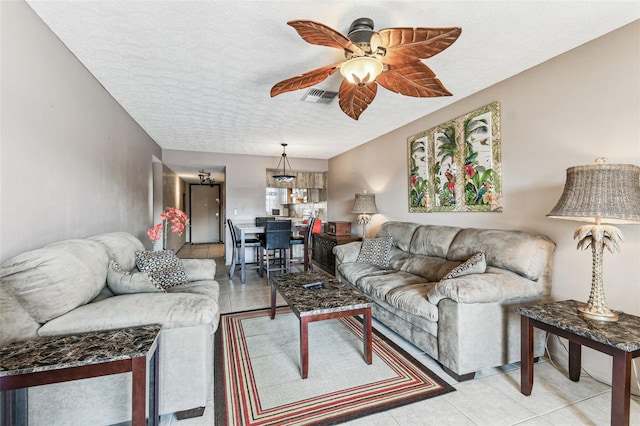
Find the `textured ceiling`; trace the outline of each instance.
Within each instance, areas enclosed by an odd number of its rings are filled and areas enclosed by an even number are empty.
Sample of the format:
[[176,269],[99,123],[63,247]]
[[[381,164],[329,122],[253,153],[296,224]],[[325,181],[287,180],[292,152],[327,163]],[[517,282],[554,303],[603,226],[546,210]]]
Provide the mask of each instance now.
[[[630,22],[640,18],[640,1],[331,1],[268,0],[260,1],[46,1],[26,0],[34,10],[113,96],[162,148],[244,154],[279,156],[281,151],[280,143],[286,142],[288,156],[327,159],[388,132]],[[453,96],[446,98],[409,98],[380,88],[374,101],[356,122],[341,112],[337,100],[328,105],[300,102],[305,90],[286,93],[271,99],[270,88],[278,81],[343,59],[342,53],[335,49],[307,44],[285,22],[296,19],[312,19],[345,33],[353,20],[362,17],[373,18],[376,29],[405,26],[439,27],[460,26],[463,34],[449,49],[426,61]],[[339,73],[315,87],[337,91],[341,78]]]

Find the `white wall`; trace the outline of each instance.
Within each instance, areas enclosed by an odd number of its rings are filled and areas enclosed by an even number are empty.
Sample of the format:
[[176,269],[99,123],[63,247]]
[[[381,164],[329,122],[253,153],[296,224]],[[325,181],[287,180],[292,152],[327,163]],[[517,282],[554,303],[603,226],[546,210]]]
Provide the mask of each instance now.
[[[253,222],[256,216],[264,216],[265,212],[266,178],[266,169],[275,168],[281,157],[253,156],[177,150],[163,150],[163,160],[166,164],[186,166],[193,165],[195,169],[203,164],[207,164],[226,167],[224,198],[224,216],[236,223],[247,222]],[[307,159],[288,157],[294,170],[301,171],[323,172],[328,170],[328,160]],[[230,246],[226,243],[227,249],[226,263],[230,264]],[[225,242],[231,240],[225,226]],[[233,213],[237,210],[237,214]]]
[[[573,231],[582,223],[550,219],[545,217],[561,196],[567,167],[592,163],[596,157],[605,156],[609,163],[640,164],[640,21],[631,24],[478,93],[334,158],[329,161],[329,220],[347,220],[354,223],[353,229],[360,232],[355,215],[350,213],[355,193],[365,189],[375,193],[379,215],[375,215],[368,231],[370,237],[386,219],[468,227],[484,227],[536,231],[550,236],[557,244],[552,295],[557,300],[572,298],[587,301],[591,281],[591,251],[576,251]],[[408,213],[407,138],[494,101],[500,102],[502,110],[502,152],[504,213]],[[620,254],[606,254],[604,264],[605,288],[609,307],[640,316],[640,226],[620,225],[625,238]],[[589,372],[608,382],[611,372],[610,357],[584,349],[582,362]]]
[[146,231],[151,224],[152,157],[161,157],[161,149],[134,121],[23,1],[1,1],[0,6],[1,72],[0,93],[1,126],[0,138],[0,262],[21,252],[61,239],[80,237],[111,231],[127,231],[146,241]]

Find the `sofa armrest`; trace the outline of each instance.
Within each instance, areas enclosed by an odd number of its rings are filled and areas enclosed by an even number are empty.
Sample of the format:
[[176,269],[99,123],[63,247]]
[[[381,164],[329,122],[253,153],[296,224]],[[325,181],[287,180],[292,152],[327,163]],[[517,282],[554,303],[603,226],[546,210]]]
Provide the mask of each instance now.
[[211,259],[180,259],[183,265],[188,279],[190,282],[204,280],[213,280],[215,276],[216,268],[215,260]]
[[339,263],[347,263],[354,262],[357,260],[360,250],[360,248],[362,243],[358,241],[353,242],[341,245],[336,245],[333,249],[333,253]]
[[543,291],[537,283],[514,273],[496,268],[491,268],[482,274],[472,274],[452,279],[442,280],[433,287],[427,296],[429,302],[436,305],[443,299],[447,298],[459,303],[489,303],[524,298],[529,298],[542,295]]

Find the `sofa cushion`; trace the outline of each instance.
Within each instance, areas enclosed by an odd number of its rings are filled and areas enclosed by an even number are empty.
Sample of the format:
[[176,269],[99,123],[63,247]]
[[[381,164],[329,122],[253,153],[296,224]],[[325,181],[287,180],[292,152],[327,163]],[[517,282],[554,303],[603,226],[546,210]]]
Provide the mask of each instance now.
[[377,234],[377,237],[384,237],[389,236],[393,238],[394,245],[405,252],[408,252],[414,231],[421,225],[414,223],[390,221],[382,224]]
[[38,249],[23,253],[5,262],[0,270],[0,278],[8,290],[20,303],[33,319],[40,323],[44,323],[92,300],[105,285],[109,258],[103,246],[97,242],[88,240],[66,240]]
[[480,252],[473,255],[463,263],[459,265],[452,269],[452,270],[442,277],[442,280],[455,278],[461,276],[480,273],[484,273],[486,269],[486,262],[485,258],[484,253]]
[[364,276],[357,281],[356,286],[358,288],[366,294],[378,299],[384,299],[387,293],[395,288],[402,287],[412,284],[425,282],[424,278],[402,271],[393,271],[392,273],[383,275],[375,274]]
[[215,276],[216,268],[216,264],[214,259],[181,259],[188,281],[213,280]]
[[[202,281],[198,283],[189,283],[190,288],[181,286],[171,288],[166,294],[156,293],[149,293],[131,294],[116,296],[82,306],[45,324],[37,333],[41,336],[48,336],[131,327],[149,324],[162,324],[164,328],[186,327],[204,324],[211,324],[212,332],[217,324],[219,316],[218,297],[218,284],[214,281]],[[189,293],[183,292],[176,292],[177,289],[189,290]]]
[[411,240],[410,248],[406,251],[413,254],[446,258],[451,243],[462,228],[448,226],[422,225],[416,229]]
[[504,269],[488,266],[486,272],[482,274],[473,274],[445,280],[436,283],[427,296],[430,303],[437,305],[443,298],[449,298],[456,302],[468,304],[502,302],[529,298],[542,295],[543,288],[518,274]]
[[359,279],[365,276],[384,275],[394,273],[394,271],[390,269],[384,269],[374,265],[363,263],[345,263],[337,266],[338,272],[350,283],[356,285]]
[[124,271],[131,271],[135,265],[135,252],[146,250],[143,244],[139,239],[128,233],[124,232],[114,232],[97,235],[87,238],[101,243],[105,247],[110,259],[118,263]]
[[123,271],[115,261],[111,261],[109,265],[109,269],[107,273],[107,284],[110,289],[115,295],[136,293],[157,292],[164,293],[165,291],[159,282],[155,281],[150,275],[144,272],[140,272],[134,273]]
[[410,254],[400,249],[393,245],[390,252],[390,257],[389,264],[390,268],[396,270],[401,270],[406,261],[412,256]]
[[432,321],[438,321],[438,309],[437,305],[430,303],[427,296],[436,283],[430,282],[428,283],[422,282],[395,288],[391,290],[384,296],[384,300],[391,305],[410,313],[423,317]]
[[401,270],[422,277],[424,281],[434,282],[438,281],[446,274],[456,267],[462,262],[450,261],[441,257],[418,255],[410,255],[402,266]]
[[180,285],[188,282],[188,278],[186,274],[182,263],[171,250],[163,250],[159,251],[135,251],[136,265],[141,272],[146,272],[164,288]]
[[545,236],[519,231],[512,231],[468,228],[460,231],[450,246],[447,258],[451,260],[464,261],[477,252],[484,252],[487,264],[513,271],[532,280],[537,280],[544,272],[549,262],[549,258],[553,252],[555,244]]
[[356,263],[366,263],[385,268],[389,267],[390,253],[393,241],[391,236],[386,237],[370,238],[364,238],[360,250]]

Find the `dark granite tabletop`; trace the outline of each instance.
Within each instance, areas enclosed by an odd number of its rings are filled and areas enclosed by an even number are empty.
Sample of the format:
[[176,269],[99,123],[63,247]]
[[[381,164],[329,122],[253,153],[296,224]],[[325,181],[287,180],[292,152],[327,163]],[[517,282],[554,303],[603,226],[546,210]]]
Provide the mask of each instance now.
[[558,302],[519,307],[515,310],[524,316],[592,340],[628,352],[632,352],[640,349],[640,317],[618,312],[619,318],[617,322],[602,322],[585,318],[578,314],[577,308],[586,304],[573,300],[567,300]]
[[138,327],[45,338],[13,343],[0,349],[0,377],[61,369],[145,356],[149,353],[161,329],[161,325],[150,325]]
[[[298,317],[356,309],[371,307],[372,303],[367,297],[346,285],[339,282],[333,277],[323,272],[298,272],[272,276],[271,283],[276,286],[278,290]],[[314,282],[323,282],[324,288],[319,289],[304,289],[302,285]]]

